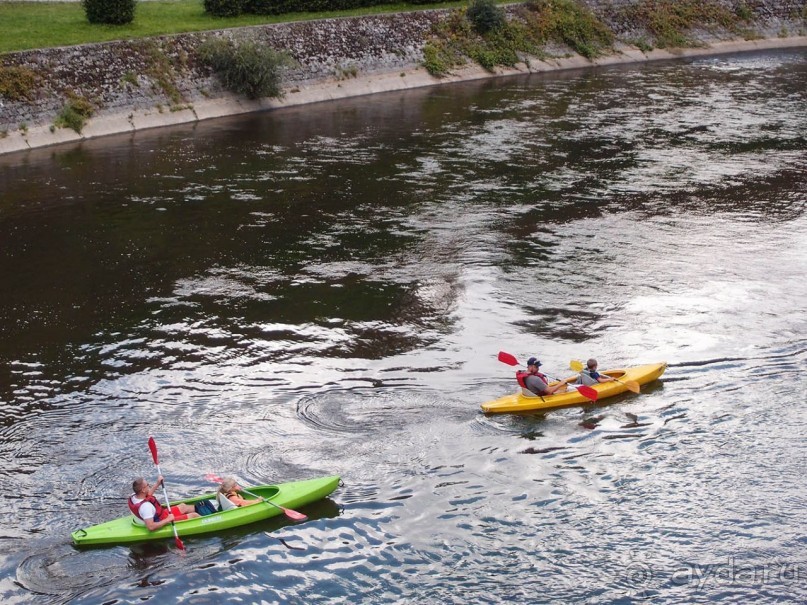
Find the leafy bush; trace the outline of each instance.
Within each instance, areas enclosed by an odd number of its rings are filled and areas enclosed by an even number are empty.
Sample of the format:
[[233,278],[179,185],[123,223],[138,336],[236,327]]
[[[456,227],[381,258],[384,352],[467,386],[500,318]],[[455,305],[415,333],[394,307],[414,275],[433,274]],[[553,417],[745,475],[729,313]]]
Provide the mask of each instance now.
[[483,34],[503,26],[506,22],[503,10],[497,6],[493,0],[472,0],[467,10],[466,15],[471,22],[478,33]]
[[746,22],[750,22],[754,19],[754,14],[752,10],[748,5],[743,2],[735,7],[735,14],[742,20]]
[[566,44],[579,54],[590,59],[597,57],[612,45],[614,38],[613,32],[590,11],[572,0],[531,0],[526,7],[534,14],[528,17],[538,39],[559,41]]
[[119,25],[131,23],[134,18],[136,0],[82,0],[82,5],[85,11],[87,18],[90,23]]
[[423,65],[431,75],[440,78],[448,75],[452,67],[463,64],[463,60],[461,51],[442,40],[435,39],[425,44],[423,50]]
[[[312,12],[335,11],[372,6],[388,3],[390,0],[204,0],[205,11],[216,16],[232,16],[243,13],[265,15],[274,15],[298,12]],[[413,3],[430,3],[434,0],[417,0]]]
[[199,47],[199,56],[202,61],[211,67],[221,80],[225,88],[237,94],[242,94],[252,99],[264,97],[281,97],[282,93],[280,85],[282,68],[292,65],[293,61],[289,55],[260,44],[252,40],[242,41],[237,43],[223,38],[211,38]]
[[690,47],[697,44],[687,37],[687,33],[694,28],[721,28],[732,30],[736,28],[743,12],[740,4],[739,13],[733,12],[716,0],[642,0],[638,3],[626,6],[623,10],[627,19],[637,22],[645,26],[655,39],[655,46],[662,48],[667,47]]
[[295,11],[294,0],[245,0],[245,12],[252,14],[265,15],[270,15],[281,14]]
[[204,0],[204,10],[211,15],[218,17],[235,17],[241,15],[244,10],[245,0]]
[[65,128],[70,128],[80,134],[83,127],[86,123],[87,119],[93,114],[94,109],[91,103],[85,98],[76,94],[70,93],[68,96],[68,101],[59,114],[54,123],[56,127]]
[[513,66],[532,57],[546,57],[545,45],[551,41],[565,43],[583,56],[592,58],[607,52],[614,40],[614,33],[590,11],[573,0],[531,0],[511,13],[511,19],[505,19],[502,10],[489,0],[476,0],[467,10],[452,11],[447,18],[434,26],[430,37],[423,49],[423,64],[431,74],[440,77],[449,73],[452,67],[462,64],[465,57],[470,58],[484,68],[492,71],[497,66]]

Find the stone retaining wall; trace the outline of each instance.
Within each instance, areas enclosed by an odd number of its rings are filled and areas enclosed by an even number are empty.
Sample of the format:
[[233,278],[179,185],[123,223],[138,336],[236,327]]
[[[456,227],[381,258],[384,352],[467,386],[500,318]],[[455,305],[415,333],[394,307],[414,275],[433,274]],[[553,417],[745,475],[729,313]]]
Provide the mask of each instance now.
[[16,130],[23,123],[29,127],[45,122],[51,123],[65,103],[67,91],[74,91],[92,100],[100,116],[130,110],[144,110],[161,106],[166,110],[226,94],[209,69],[194,60],[194,49],[210,36],[253,37],[274,48],[288,50],[300,66],[287,71],[284,78],[284,88],[291,88],[301,83],[330,78],[338,78],[340,73],[386,71],[414,66],[422,59],[421,48],[427,32],[443,12],[432,11],[393,15],[301,22],[152,38],[145,40],[125,41],[29,51],[8,54],[0,58],[1,66],[25,66],[41,76],[37,97],[30,102],[3,100],[4,106],[0,110],[0,131]]
[[[0,56],[0,66],[25,66],[40,75],[35,99],[16,101],[0,98],[0,154],[72,140],[274,107],[387,90],[439,83],[420,67],[423,45],[434,25],[448,15],[448,10],[427,11],[268,25],[127,41],[11,53]],[[209,69],[195,61],[195,48],[210,36],[252,37],[272,47],[289,51],[299,64],[284,74],[284,100],[247,101],[224,91]],[[805,27],[805,0],[719,0],[732,8],[741,2],[754,12],[753,37],[778,39],[782,45],[802,44]],[[53,124],[71,92],[91,100],[96,112],[80,134]],[[639,0],[581,0],[625,40],[637,35],[637,24],[623,21],[619,9]],[[552,61],[530,61],[530,70],[553,69],[591,63],[576,58]],[[698,37],[711,46],[737,36],[726,32],[699,32]],[[623,44],[621,60],[637,60],[670,56],[668,50],[645,55],[626,54]],[[461,78],[493,75],[470,67],[456,77]]]

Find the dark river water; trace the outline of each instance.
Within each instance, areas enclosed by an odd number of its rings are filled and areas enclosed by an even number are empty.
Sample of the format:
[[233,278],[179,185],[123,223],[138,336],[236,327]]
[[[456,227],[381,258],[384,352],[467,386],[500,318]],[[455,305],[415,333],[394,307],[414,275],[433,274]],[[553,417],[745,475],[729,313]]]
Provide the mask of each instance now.
[[[807,360],[807,50],[792,50],[492,80],[301,107],[0,157],[0,595],[5,603],[336,603],[805,602],[807,595],[805,364]],[[71,530],[127,514],[124,498],[135,475],[156,476],[146,442],[153,434],[172,496],[212,490],[204,474],[235,474],[253,485],[339,473],[345,484],[327,500],[301,509],[311,520],[294,526],[279,518],[209,537],[187,538],[184,556],[172,543],[79,550],[70,545]],[[597,357],[604,368],[667,360],[670,369],[640,394],[542,414],[485,416],[479,404],[516,390],[512,368],[496,361],[498,351],[541,358],[548,374],[567,375],[570,360]]]

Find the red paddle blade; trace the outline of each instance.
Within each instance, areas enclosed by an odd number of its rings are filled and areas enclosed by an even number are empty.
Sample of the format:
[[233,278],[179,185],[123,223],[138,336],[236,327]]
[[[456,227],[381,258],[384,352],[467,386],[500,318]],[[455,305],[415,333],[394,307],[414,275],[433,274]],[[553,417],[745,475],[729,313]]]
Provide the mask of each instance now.
[[498,360],[509,365],[514,366],[520,365],[517,360],[513,355],[503,351],[498,352]]
[[152,457],[155,465],[158,465],[158,454],[156,442],[151,435],[148,440],[148,446],[151,452]]
[[218,483],[222,483],[223,479],[220,477],[212,473],[209,473],[205,475],[205,479],[212,482]]
[[307,516],[297,511],[281,507],[286,516],[293,520],[298,521],[305,521],[309,518]]
[[592,401],[597,401],[598,397],[598,392],[591,387],[583,385],[576,387],[579,393],[588,399]]
[[178,549],[184,551],[185,551],[185,547],[183,542],[182,541],[179,537],[180,536],[176,536],[175,539],[175,543]]

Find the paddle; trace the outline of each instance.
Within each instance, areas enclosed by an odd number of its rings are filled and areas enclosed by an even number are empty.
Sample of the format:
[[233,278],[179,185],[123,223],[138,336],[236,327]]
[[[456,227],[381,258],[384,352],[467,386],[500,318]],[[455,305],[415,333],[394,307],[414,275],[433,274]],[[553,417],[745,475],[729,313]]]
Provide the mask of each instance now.
[[516,366],[520,365],[516,358],[512,355],[504,351],[500,351],[498,355],[498,361],[502,362],[512,366]]
[[[158,461],[158,454],[156,442],[152,436],[149,436],[148,445],[152,455],[153,460],[157,469],[158,475],[162,476]],[[185,547],[182,541],[179,537],[175,523],[171,521],[176,544],[177,548],[184,551]],[[169,513],[170,514],[171,510],[170,503],[165,486],[165,481],[163,480],[162,485],[164,496]]]
[[[501,350],[498,355],[498,360],[502,362],[512,366],[516,366],[520,365],[516,358],[512,355]],[[546,403],[546,401],[542,395],[538,394],[543,403]]]
[[[308,519],[307,516],[297,511],[280,506],[261,496],[255,494],[241,487],[241,491],[255,498],[261,499],[264,502],[279,509],[289,518],[295,521],[304,521]],[[210,473],[204,476],[208,480],[219,484],[223,482],[223,479],[214,474]]]
[[[624,381],[619,380],[613,377],[608,376],[615,381],[619,383],[624,385],[627,389],[637,394],[641,393],[640,392],[640,386],[638,382],[632,380]],[[570,363],[570,367],[573,371],[580,372],[584,370],[585,366],[581,361],[577,360],[572,360]]]
[[[577,389],[582,396],[592,401],[597,401],[598,397],[598,392],[591,387],[583,385],[568,385],[566,386],[571,386]],[[501,350],[498,355],[498,360],[509,365],[514,366],[520,365],[517,359],[512,355]]]

